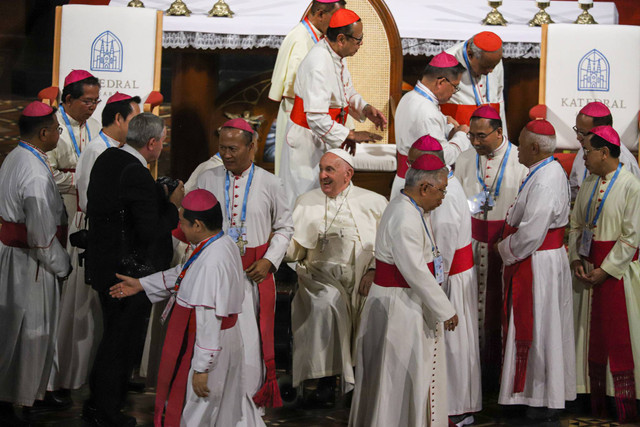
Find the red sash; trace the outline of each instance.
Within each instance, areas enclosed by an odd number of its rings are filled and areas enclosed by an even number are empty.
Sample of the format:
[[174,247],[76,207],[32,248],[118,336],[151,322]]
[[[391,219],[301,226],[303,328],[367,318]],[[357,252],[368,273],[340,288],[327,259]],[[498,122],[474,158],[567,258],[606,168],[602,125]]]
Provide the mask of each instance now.
[[[294,104],[291,111],[290,116],[291,120],[296,124],[302,127],[309,129],[309,127],[304,109],[303,99],[296,95],[294,100]],[[346,106],[344,109],[345,114],[342,120],[339,120],[339,116],[343,109],[339,108],[330,108],[328,113],[334,121],[344,125],[346,121],[346,117],[349,112],[349,106]]]
[[[7,246],[28,249],[29,247],[27,237],[27,229],[25,223],[19,223],[7,222],[0,217],[0,242]],[[57,228],[55,236],[61,244],[62,246],[66,248],[67,231],[67,226],[57,226]]]
[[[377,259],[376,260],[376,267],[374,281],[375,284],[382,287],[388,287],[411,288],[408,284],[397,267],[396,265],[386,263]],[[432,261],[427,265],[432,274],[434,274],[434,266]]]
[[[591,311],[588,358],[591,393],[591,404],[595,415],[606,413],[605,403],[606,389],[606,367],[609,362],[614,384],[615,399],[619,418],[621,422],[630,421],[637,415],[634,370],[634,365],[624,287],[624,281],[610,277],[605,282],[593,288]],[[588,261],[598,268],[616,243],[615,241],[597,241],[593,240]],[[638,260],[637,250],[632,261]]]
[[[516,352],[516,366],[513,393],[519,393],[524,390],[529,350],[531,346],[533,337],[533,284],[532,257],[530,256],[523,260],[509,266],[505,266],[503,273],[504,292],[502,316],[502,349],[504,358],[504,352],[509,322],[509,295],[511,295],[511,302],[513,309],[515,330]],[[563,247],[565,228],[548,229],[545,239],[537,251],[558,249]],[[516,232],[517,228],[506,224],[503,234],[504,238]]]
[[401,178],[405,179],[409,166],[407,162],[408,160],[408,156],[403,155],[398,152],[397,153],[397,176]]
[[[162,416],[164,412],[164,427],[179,427],[184,404],[196,335],[196,318],[195,309],[175,304],[172,310],[163,347],[158,375],[154,417],[154,426],[162,427]],[[221,328],[223,330],[233,327],[237,320],[237,313],[227,317],[223,318]],[[183,352],[183,344],[186,342]]]
[[[259,298],[259,321],[261,340],[262,354],[266,369],[266,378],[264,383],[260,390],[253,396],[254,403],[260,407],[278,407],[282,406],[282,401],[276,378],[274,342],[274,327],[275,305],[276,289],[273,274],[269,273],[263,281],[258,284]],[[243,269],[246,269],[257,260],[262,259],[268,248],[269,244],[268,242],[260,246],[252,248],[246,248],[245,255],[242,257]]]
[[[457,104],[447,103],[440,105],[442,114],[452,116],[460,125],[464,124],[468,125],[470,121],[471,116],[476,109],[480,107],[474,104],[470,105],[463,105]],[[500,110],[500,103],[490,103],[482,105],[489,105],[498,111],[499,114]]]
[[455,275],[461,273],[470,269],[474,266],[474,261],[473,256],[472,243],[462,248],[456,250],[453,257],[449,272],[449,276]]

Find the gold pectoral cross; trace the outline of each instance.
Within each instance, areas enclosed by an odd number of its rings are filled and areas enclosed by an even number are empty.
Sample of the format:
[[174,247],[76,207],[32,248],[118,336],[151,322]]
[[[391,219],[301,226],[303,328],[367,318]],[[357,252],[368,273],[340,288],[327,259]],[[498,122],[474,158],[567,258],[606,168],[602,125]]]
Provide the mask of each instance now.
[[248,243],[248,242],[245,238],[244,240],[242,235],[240,235],[236,243],[240,251],[241,256],[244,256],[246,251],[246,247]]

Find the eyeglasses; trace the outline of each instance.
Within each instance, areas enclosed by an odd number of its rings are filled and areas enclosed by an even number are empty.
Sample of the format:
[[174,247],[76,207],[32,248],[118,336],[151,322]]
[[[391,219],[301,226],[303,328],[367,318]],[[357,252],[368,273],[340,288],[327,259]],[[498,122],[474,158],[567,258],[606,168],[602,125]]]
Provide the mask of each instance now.
[[437,190],[441,192],[444,195],[442,196],[446,196],[447,192],[447,190],[444,190],[439,188],[432,184],[428,182],[426,182],[426,185],[432,187]]
[[49,130],[53,129],[57,130],[59,134],[62,134],[63,130],[62,126],[59,125],[54,128],[50,127],[45,129],[49,129]]
[[454,89],[454,94],[460,91],[459,85],[454,85],[447,77],[443,77]]
[[584,138],[588,133],[589,132],[584,132],[579,130],[576,126],[573,126],[572,128],[576,134],[578,136],[582,136]]
[[98,105],[101,101],[101,99],[85,99],[79,98],[79,101],[83,103],[84,105],[89,106],[94,105]]
[[588,149],[583,147],[584,155],[587,156],[590,152],[594,151],[598,151],[605,147],[595,148]]
[[494,130],[487,134],[483,134],[481,133],[479,134],[467,133],[467,137],[472,141],[476,139],[480,140],[484,140],[489,136],[498,130],[498,128],[494,129]]
[[345,33],[345,36],[354,40],[355,40],[357,45],[361,45],[363,41],[364,35],[364,34],[359,38],[355,37],[351,35],[346,35]]

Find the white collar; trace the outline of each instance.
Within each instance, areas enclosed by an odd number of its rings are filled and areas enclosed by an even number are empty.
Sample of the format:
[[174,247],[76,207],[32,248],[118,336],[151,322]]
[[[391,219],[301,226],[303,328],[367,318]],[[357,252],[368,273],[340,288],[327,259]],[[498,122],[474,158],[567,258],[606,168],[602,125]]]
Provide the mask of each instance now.
[[145,158],[140,154],[140,152],[133,147],[128,144],[125,144],[122,148],[122,149],[135,157],[140,161],[143,166],[147,167],[147,162]]

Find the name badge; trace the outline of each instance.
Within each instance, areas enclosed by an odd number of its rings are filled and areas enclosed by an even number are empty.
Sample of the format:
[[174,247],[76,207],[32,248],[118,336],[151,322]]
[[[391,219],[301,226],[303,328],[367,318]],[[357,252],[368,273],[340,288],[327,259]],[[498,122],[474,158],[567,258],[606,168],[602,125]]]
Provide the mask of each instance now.
[[592,243],[593,239],[593,233],[589,230],[582,230],[581,241],[578,250],[579,255],[586,257],[589,256]]
[[434,258],[433,262],[434,266],[434,274],[436,281],[441,285],[444,281],[444,268],[443,259],[442,255],[439,255],[435,257]]
[[495,203],[493,196],[489,193],[484,191],[482,191],[468,198],[468,204],[472,215],[491,210],[494,207]]

